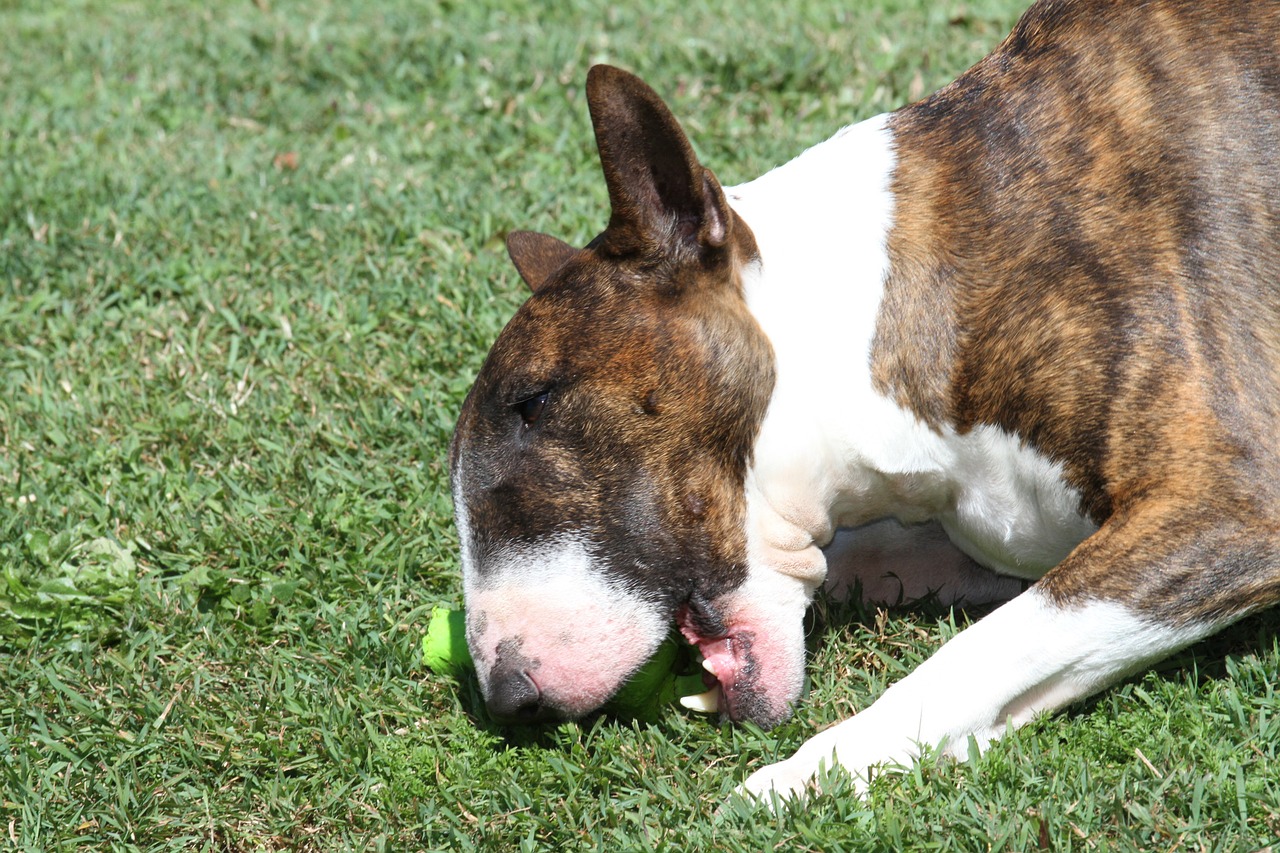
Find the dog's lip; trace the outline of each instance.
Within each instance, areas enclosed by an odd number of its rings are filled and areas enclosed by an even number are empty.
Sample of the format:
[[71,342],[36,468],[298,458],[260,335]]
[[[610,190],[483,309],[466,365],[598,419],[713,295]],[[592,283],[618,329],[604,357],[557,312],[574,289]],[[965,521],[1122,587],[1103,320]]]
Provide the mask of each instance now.
[[729,634],[723,617],[713,605],[699,594],[695,593],[677,610],[676,622],[682,633],[695,645],[701,640],[723,638]]
[[[704,681],[708,687],[708,692],[716,697],[716,710],[731,719],[735,719],[733,687],[738,666],[735,654],[736,639],[729,632],[718,632],[712,635],[705,634],[699,629],[719,620],[715,617],[708,615],[703,608],[690,604],[681,608],[677,615],[676,624],[682,635],[699,653],[704,671]],[[713,710],[707,707],[702,710]]]

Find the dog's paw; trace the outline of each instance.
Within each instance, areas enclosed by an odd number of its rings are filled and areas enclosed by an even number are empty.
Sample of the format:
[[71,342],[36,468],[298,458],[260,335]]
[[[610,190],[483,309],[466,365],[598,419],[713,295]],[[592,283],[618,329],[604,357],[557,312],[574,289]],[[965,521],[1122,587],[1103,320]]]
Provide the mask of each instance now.
[[831,786],[859,797],[866,796],[873,767],[892,759],[878,754],[868,754],[861,760],[848,761],[850,752],[858,753],[848,748],[849,735],[855,732],[851,720],[810,738],[791,758],[764,767],[751,774],[734,792],[734,796],[776,812],[787,802],[799,803]]
[[798,804],[817,790],[817,777],[820,767],[798,762],[796,757],[758,769],[734,790],[733,796],[759,807],[767,808],[771,812],[777,812],[788,801]]

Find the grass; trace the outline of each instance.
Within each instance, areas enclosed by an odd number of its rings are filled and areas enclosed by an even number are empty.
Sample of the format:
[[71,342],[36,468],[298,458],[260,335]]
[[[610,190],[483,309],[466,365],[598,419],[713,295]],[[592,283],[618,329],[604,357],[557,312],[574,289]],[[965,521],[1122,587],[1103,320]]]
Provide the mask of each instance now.
[[947,614],[826,612],[815,622],[813,692],[794,720],[769,734],[670,712],[654,725],[601,718],[526,732],[497,729],[482,714],[475,687],[424,672],[416,648],[432,605],[457,602],[460,588],[444,461],[455,412],[488,345],[524,295],[500,248],[507,229],[535,227],[581,243],[602,227],[607,212],[581,92],[587,66],[605,59],[638,71],[670,98],[703,155],[727,184],[750,178],[847,124],[935,88],[976,59],[1012,24],[1022,0],[741,3],[661,0],[640,4],[395,0],[377,5],[275,0],[230,4],[0,0],[0,502],[0,837],[16,850],[539,849],[1251,849],[1274,843],[1280,830],[1277,616],[1256,617],[1150,673],[964,762],[927,761],[903,775],[882,777],[865,803],[835,792],[782,817],[714,811],[745,773],[869,701],[956,630]]

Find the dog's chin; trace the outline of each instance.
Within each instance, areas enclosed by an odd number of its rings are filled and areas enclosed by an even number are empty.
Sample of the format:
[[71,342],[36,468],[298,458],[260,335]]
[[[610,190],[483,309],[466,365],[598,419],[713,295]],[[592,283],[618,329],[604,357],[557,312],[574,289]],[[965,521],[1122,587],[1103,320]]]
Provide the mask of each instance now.
[[735,722],[750,722],[764,729],[769,729],[784,722],[790,718],[800,697],[800,690],[783,693],[772,693],[752,688],[739,688],[735,690],[724,692],[726,708],[724,716]]

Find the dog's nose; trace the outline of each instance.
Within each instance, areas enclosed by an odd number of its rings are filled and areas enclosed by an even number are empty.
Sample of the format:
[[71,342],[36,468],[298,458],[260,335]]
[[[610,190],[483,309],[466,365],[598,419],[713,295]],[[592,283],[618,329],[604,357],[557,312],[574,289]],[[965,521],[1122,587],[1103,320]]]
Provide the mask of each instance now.
[[531,722],[537,719],[541,712],[541,693],[527,671],[518,668],[496,675],[491,684],[491,691],[486,703],[491,714],[503,721]]

